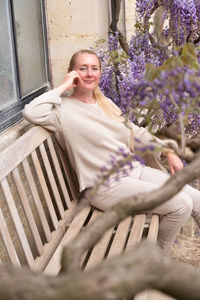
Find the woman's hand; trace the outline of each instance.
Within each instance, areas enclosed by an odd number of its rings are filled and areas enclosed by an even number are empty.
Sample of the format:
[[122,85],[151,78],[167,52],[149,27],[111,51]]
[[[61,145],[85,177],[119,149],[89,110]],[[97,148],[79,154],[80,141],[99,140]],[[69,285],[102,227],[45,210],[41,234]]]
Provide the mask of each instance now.
[[72,71],[66,74],[64,78],[64,82],[58,87],[57,86],[57,90],[60,97],[64,92],[65,92],[77,86],[77,82],[80,78],[78,74],[75,70]]
[[174,153],[173,153],[167,152],[169,153],[165,153],[166,157],[167,157],[170,170],[170,171],[172,175],[175,174],[176,171],[183,169],[184,166],[180,158]]

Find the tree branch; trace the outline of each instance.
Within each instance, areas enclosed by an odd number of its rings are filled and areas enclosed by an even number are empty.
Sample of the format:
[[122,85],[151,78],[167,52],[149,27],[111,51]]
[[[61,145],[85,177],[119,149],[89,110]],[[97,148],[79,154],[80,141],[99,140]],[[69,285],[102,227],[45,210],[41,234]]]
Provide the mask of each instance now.
[[[116,0],[114,1],[115,5],[116,21],[116,30],[119,34],[119,42],[122,48],[126,53],[128,56],[129,50],[129,48],[128,43],[124,36],[122,32],[118,29],[117,24],[119,20],[119,18],[121,7],[121,0]],[[115,27],[113,23],[113,21],[110,26],[111,30],[115,33],[114,27]]]
[[146,289],[156,289],[176,298],[182,300],[195,300],[199,299],[200,289],[200,268],[195,267],[176,262],[168,257],[165,257],[160,249],[153,244],[148,242],[144,242],[129,252],[111,259],[107,260],[88,271],[76,273],[70,273],[62,275],[58,277],[48,277],[38,273],[34,273],[30,270],[16,269],[6,266],[0,266],[0,290],[1,300],[62,300],[66,299],[71,300],[91,300],[96,299],[100,300],[132,298],[135,294]]
[[117,32],[119,33],[119,41],[122,48],[125,52],[128,56],[129,54],[129,47],[128,43],[125,38],[121,31],[117,28]]

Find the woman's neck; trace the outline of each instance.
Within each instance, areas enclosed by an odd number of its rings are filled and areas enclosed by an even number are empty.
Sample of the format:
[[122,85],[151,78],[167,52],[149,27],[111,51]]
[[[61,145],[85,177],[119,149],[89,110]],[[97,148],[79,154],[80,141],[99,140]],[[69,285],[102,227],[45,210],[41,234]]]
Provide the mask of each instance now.
[[85,92],[80,91],[76,90],[75,89],[71,96],[72,97],[80,101],[87,103],[96,103],[96,101],[93,96],[93,91]]

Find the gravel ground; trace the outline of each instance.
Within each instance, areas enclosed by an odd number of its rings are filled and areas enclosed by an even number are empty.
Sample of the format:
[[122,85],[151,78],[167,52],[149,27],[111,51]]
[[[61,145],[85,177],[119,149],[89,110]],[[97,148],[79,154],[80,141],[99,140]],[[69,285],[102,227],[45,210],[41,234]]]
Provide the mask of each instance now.
[[200,266],[200,232],[196,224],[193,220],[194,219],[190,219],[188,223],[183,227],[182,232],[180,232],[177,236],[175,241],[174,242],[170,253],[173,258],[179,261],[189,264],[197,266]]

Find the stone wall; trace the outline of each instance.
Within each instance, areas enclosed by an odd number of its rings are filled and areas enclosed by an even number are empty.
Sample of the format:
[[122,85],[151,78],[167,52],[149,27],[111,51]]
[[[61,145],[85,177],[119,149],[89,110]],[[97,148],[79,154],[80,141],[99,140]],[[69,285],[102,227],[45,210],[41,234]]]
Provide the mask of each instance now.
[[135,15],[135,0],[125,0],[125,17],[126,35],[126,39],[129,41],[134,32],[135,31],[134,26],[136,20]]
[[68,68],[68,65],[71,55],[79,49],[88,48],[94,45],[95,41],[101,38],[107,38],[109,29],[110,20],[109,11],[110,9],[108,0],[103,0],[99,1],[95,0],[86,0],[82,1],[78,0],[69,1],[63,0],[48,0],[46,2],[48,26],[50,57],[53,85],[54,86],[60,84]]

